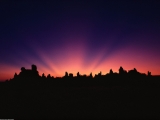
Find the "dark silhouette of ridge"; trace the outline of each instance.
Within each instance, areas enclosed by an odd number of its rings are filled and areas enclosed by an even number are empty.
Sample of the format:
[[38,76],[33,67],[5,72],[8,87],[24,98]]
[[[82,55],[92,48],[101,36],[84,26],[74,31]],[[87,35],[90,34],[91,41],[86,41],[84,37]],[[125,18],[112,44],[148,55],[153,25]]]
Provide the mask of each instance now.
[[52,77],[49,73],[46,77],[44,73],[40,76],[38,71],[37,70],[37,66],[32,64],[31,69],[26,69],[23,67],[22,66],[21,71],[18,75],[16,72],[14,76],[11,80],[10,78],[10,81],[18,81],[22,82],[24,81],[28,82],[30,81],[32,82],[39,81],[47,79],[51,80],[58,79],[77,79],[77,80],[81,79],[85,80],[83,79],[104,79],[109,80],[113,78],[122,79],[120,78],[125,79],[135,78],[139,79],[138,78],[142,79],[143,76],[143,80],[144,79],[148,77],[152,77],[150,76],[154,77],[151,75],[151,71],[150,73],[149,70],[147,75],[143,73],[138,72],[135,67],[134,69],[128,71],[124,70],[122,66],[120,66],[119,71],[119,73],[114,73],[112,69],[110,69],[109,73],[105,74],[107,75],[102,75],[101,71],[93,77],[92,73],[91,72],[89,76],[85,75],[81,75],[78,71],[77,74],[78,75],[74,77],[72,73],[65,72],[65,75],[63,77],[55,78],[53,75]]
[[44,77],[44,73],[42,76],[40,76],[38,71],[37,70],[37,66],[36,65],[32,65],[31,68],[32,69],[27,69],[24,67],[21,68],[21,72],[19,74],[15,73],[14,78],[10,80],[16,81],[23,82],[19,80],[23,79],[23,81],[29,82],[29,81],[33,82],[33,80],[37,80],[41,77]]
[[153,76],[149,70],[147,75],[139,72],[134,68],[128,71],[124,70],[122,66],[119,69],[119,73],[115,73],[111,68],[108,74],[102,75],[101,71],[94,76],[90,72],[90,75],[83,75],[77,71],[77,76],[75,76],[71,73],[65,72],[65,75],[62,77],[56,77],[49,75],[51,74],[45,75],[46,74],[39,75],[36,65],[32,65],[30,69],[21,68],[21,72],[19,74],[15,73],[13,78],[5,82],[0,82],[0,93],[1,97],[0,102],[1,109],[0,110],[0,118],[29,119],[149,119],[159,119],[160,117],[159,113],[160,101],[159,93],[160,91],[160,76]]

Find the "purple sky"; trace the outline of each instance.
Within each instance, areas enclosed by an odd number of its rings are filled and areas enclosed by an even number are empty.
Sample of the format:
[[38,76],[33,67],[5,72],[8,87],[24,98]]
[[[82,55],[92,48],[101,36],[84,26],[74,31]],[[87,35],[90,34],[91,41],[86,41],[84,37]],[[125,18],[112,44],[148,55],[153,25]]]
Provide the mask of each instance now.
[[40,73],[50,74],[54,76],[63,76],[65,71],[72,72],[75,76],[78,71],[83,74],[89,74],[90,72],[97,73],[100,71],[104,74],[108,72],[112,68],[116,73],[121,65],[127,70],[135,68],[139,71],[145,73],[149,70],[154,74],[160,74],[160,13],[160,0],[128,0],[124,1],[114,0],[108,1],[99,0],[95,1],[91,0],[73,0],[64,0],[62,1],[58,0],[53,2],[47,1],[34,1],[36,2],[25,0],[27,1],[0,1],[0,42],[0,80],[12,78],[15,72],[19,73],[22,66],[30,68],[31,64],[36,64]]

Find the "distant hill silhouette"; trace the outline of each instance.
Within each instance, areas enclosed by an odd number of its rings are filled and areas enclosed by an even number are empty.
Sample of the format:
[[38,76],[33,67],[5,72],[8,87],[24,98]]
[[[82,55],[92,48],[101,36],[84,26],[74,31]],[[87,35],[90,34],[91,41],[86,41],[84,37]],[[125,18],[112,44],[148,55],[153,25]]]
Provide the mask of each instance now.
[[[119,73],[114,73],[112,69],[110,69],[109,73],[105,74],[107,75],[102,75],[102,73],[100,72],[94,76],[93,76],[91,72],[89,76],[85,75],[81,75],[78,71],[77,76],[74,77],[72,73],[65,72],[65,75],[62,77],[59,78],[65,79],[74,78],[79,78],[77,79],[81,78],[85,79],[89,78],[87,79],[94,78],[92,79],[96,78],[100,78],[99,79],[108,77],[108,80],[110,76],[115,77],[119,77],[123,78],[134,77],[138,78],[139,77],[147,77],[152,76],[150,71],[149,73],[149,70],[147,75],[143,73],[138,72],[135,67],[133,70],[129,70],[127,73],[126,69],[125,71],[122,66],[120,66],[119,71]],[[15,73],[14,78],[10,79],[12,81],[23,80],[21,79],[28,80],[26,79],[30,80],[45,79],[55,79],[54,77],[49,74],[46,76],[45,77],[44,73],[40,76],[38,71],[37,70],[37,66],[32,64],[31,69],[26,69],[23,67],[21,68],[21,72],[19,74]]]
[[102,75],[101,71],[94,76],[90,72],[90,75],[81,75],[78,71],[76,77],[71,73],[65,72],[65,75],[61,77],[56,77],[49,75],[51,74],[45,75],[46,74],[39,75],[36,65],[32,65],[30,70],[22,67],[20,73],[15,73],[13,78],[8,81],[4,82],[0,82],[0,93],[1,97],[0,102],[1,109],[0,110],[0,118],[27,119],[99,119],[153,119],[160,119],[159,109],[160,107],[160,99],[159,95],[160,89],[160,76],[153,76],[148,70],[148,74],[140,73],[134,68],[131,70],[127,71],[121,66],[119,69],[119,73],[115,73],[111,68],[108,74]]

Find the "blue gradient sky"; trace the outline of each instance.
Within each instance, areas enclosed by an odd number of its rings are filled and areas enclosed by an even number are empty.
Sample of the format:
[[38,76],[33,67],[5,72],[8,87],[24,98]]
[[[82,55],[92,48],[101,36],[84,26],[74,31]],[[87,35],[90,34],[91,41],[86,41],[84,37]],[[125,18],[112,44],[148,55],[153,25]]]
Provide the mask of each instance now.
[[22,66],[30,68],[32,64],[36,64],[40,73],[50,74],[54,76],[63,76],[65,71],[72,72],[75,76],[78,71],[82,74],[89,74],[90,72],[97,73],[101,70],[104,75],[112,68],[117,73],[120,66],[127,70],[135,68],[139,71],[145,73],[149,70],[155,75],[160,74],[160,19],[160,2],[156,0],[152,1],[148,0],[131,0],[121,1],[117,0],[105,1],[94,1],[90,0],[80,1],[64,0],[62,1],[58,0],[53,2],[47,1],[1,1],[0,4],[0,33],[1,31],[0,38],[0,80],[3,80],[12,78],[15,72],[19,73]]

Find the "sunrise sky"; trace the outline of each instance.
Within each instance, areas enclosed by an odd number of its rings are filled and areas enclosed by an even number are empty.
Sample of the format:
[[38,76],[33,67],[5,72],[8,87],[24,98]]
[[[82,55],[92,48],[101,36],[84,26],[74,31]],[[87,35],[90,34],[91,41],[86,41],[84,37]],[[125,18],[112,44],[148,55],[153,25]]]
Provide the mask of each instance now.
[[135,68],[140,72],[147,73],[147,71],[151,71],[153,75],[160,75],[160,5],[160,1],[156,0],[96,0],[54,0],[54,2],[46,1],[31,1],[27,0],[25,1],[0,1],[0,53],[0,80],[4,80],[13,78],[15,72],[19,73],[21,67],[25,67],[26,69],[30,69],[32,64],[36,64],[40,75],[43,73],[55,76],[64,76],[65,71],[73,73],[75,76],[78,71],[82,74],[90,74],[91,71],[94,74],[102,71],[102,74],[107,74],[112,67],[114,72],[118,72],[119,67],[122,66],[125,70],[129,70]]

